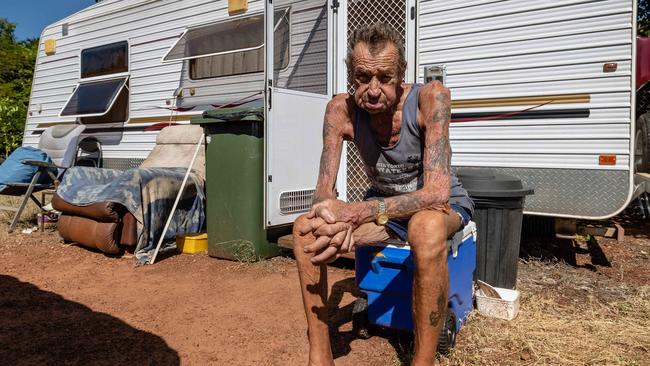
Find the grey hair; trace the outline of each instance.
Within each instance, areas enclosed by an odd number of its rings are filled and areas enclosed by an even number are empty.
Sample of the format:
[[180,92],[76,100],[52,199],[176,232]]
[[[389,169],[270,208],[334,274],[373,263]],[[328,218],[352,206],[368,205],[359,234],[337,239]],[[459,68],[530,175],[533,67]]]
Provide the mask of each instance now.
[[349,39],[346,59],[346,63],[348,71],[348,76],[351,81],[354,70],[354,49],[357,44],[361,42],[366,43],[369,47],[371,54],[375,54],[384,49],[388,41],[394,44],[398,52],[398,58],[396,67],[398,75],[403,76],[405,71],[406,63],[403,36],[390,25],[383,22],[378,22],[371,25],[367,25],[356,29]]

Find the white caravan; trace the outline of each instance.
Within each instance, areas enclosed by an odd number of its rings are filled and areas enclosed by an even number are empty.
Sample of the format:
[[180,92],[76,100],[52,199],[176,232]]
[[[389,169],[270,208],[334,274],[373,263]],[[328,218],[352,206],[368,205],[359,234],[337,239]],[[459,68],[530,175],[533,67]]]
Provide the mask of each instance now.
[[[185,123],[205,110],[261,99],[265,106],[265,182],[265,227],[288,224],[308,208],[316,181],[320,151],[322,118],[327,100],[335,93],[348,91],[345,59],[347,35],[358,26],[379,21],[387,21],[404,34],[408,65],[406,82],[422,82],[435,78],[442,79],[452,92],[453,103],[451,133],[454,167],[488,168],[518,177],[536,192],[526,200],[525,213],[578,219],[611,217],[627,206],[634,194],[634,139],[636,2],[631,0],[511,0],[507,1],[485,0],[443,1],[439,0],[274,0],[182,0],[105,0],[47,27],[42,33],[23,144],[35,146],[43,129],[54,124],[87,123],[86,132],[102,140],[105,167],[124,168],[137,166],[153,147],[157,130],[168,123]],[[359,200],[367,188],[359,157],[353,146],[346,145],[337,184],[340,199]]]

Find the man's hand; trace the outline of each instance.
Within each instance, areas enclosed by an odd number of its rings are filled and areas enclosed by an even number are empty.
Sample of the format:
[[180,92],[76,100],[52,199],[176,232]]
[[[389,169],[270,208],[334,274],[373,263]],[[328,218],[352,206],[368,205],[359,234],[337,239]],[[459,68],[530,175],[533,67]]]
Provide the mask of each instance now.
[[340,257],[341,253],[345,253],[352,250],[354,241],[352,234],[355,226],[352,221],[353,217],[350,204],[340,200],[332,199],[327,199],[314,205],[306,217],[313,220],[321,220],[324,222],[312,221],[312,231],[317,239],[312,245],[305,247],[305,252],[310,253],[317,253],[311,260],[313,264],[329,263]]
[[356,215],[353,209],[353,205],[343,201],[335,199],[326,199],[313,205],[307,216],[309,219],[318,217],[323,219],[327,224],[333,224],[336,222],[342,222],[355,223]]
[[[330,223],[324,219],[316,215],[316,210],[311,211],[315,213],[309,215],[309,224],[302,227],[301,232],[302,235],[312,232],[316,238],[315,242],[303,248],[306,253],[317,253],[310,261],[315,265],[329,263],[339,258],[342,253],[346,253],[353,250],[354,242],[354,238],[352,233],[355,227],[352,223],[334,221]],[[331,212],[323,208],[323,215],[330,217]]]

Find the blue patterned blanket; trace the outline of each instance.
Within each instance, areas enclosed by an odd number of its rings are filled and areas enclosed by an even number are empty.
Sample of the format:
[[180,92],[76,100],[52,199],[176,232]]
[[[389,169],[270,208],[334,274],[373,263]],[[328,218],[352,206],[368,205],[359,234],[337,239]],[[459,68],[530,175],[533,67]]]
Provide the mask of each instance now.
[[[123,205],[138,221],[137,233],[138,241],[135,251],[136,260],[142,264],[147,263],[151,257],[166,223],[186,172],[185,168],[138,168],[125,171],[84,167],[73,167],[67,171],[57,191],[58,195],[67,202],[77,205],[86,205],[103,201],[115,202]],[[205,201],[203,180],[192,172],[189,178],[160,250],[161,253],[175,248],[175,238],[177,234],[203,232],[205,225]]]

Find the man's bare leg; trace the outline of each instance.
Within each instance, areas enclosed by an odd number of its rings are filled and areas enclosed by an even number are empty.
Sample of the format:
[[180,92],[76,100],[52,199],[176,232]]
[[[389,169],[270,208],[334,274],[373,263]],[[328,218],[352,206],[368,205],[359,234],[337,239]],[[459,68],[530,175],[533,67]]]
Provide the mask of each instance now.
[[327,319],[327,294],[328,290],[327,279],[327,268],[325,264],[316,266],[309,261],[313,254],[304,252],[304,247],[313,243],[316,239],[311,232],[301,235],[301,228],[308,224],[308,219],[303,215],[296,220],[293,227],[294,253],[297,262],[302,296],[308,327],[308,336],[310,349],[309,354],[309,366],[334,365],[331,349]]
[[448,304],[448,284],[447,251],[446,245],[447,233],[455,232],[460,226],[460,218],[452,211],[450,215],[439,211],[422,211],[415,214],[410,220],[408,230],[408,240],[412,249],[416,266],[413,287],[413,316],[415,328],[415,354],[412,362],[413,366],[428,365],[435,365],[438,339]]

